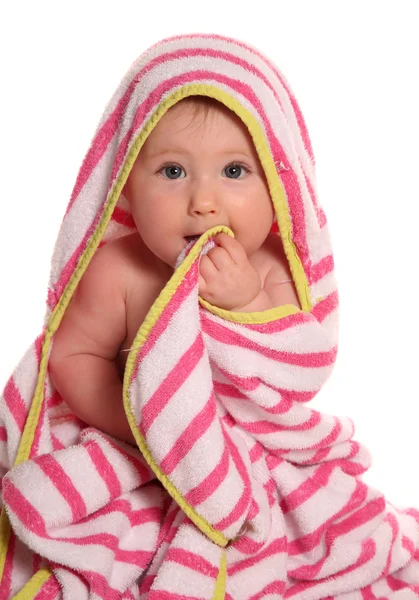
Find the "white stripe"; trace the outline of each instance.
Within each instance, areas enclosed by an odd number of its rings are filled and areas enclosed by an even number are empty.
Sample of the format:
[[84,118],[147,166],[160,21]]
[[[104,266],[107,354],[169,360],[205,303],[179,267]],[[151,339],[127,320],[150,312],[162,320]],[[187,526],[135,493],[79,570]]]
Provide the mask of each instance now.
[[[311,391],[320,389],[329,376],[334,364],[323,367],[303,367],[279,362],[275,359],[260,355],[256,352],[243,347],[231,346],[212,340],[210,355],[218,365],[228,365],[228,371],[238,377],[259,377],[267,385],[295,391]],[[253,366],[251,371],[249,365]]]
[[13,379],[26,407],[29,407],[32,401],[37,381],[38,369],[38,364],[35,347],[35,342],[28,349],[13,373]]

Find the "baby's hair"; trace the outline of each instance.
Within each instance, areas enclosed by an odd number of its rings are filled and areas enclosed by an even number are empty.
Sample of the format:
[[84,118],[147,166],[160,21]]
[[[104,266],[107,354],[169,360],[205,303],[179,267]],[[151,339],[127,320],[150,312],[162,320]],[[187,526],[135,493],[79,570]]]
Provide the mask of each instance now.
[[[211,97],[199,95],[192,96],[189,96],[179,101],[175,106],[178,107],[192,107],[193,111],[191,121],[187,126],[188,127],[191,123],[197,124],[197,128],[201,127],[205,123],[207,122],[210,116],[215,114],[217,110],[220,111],[228,111],[231,115],[231,112],[225,105]],[[198,121],[198,117],[202,117],[200,121]]]

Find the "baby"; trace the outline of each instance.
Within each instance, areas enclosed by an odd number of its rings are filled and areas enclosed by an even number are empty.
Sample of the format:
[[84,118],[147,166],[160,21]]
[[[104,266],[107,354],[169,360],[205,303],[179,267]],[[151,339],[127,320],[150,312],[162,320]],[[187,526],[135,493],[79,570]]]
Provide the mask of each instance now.
[[54,384],[70,408],[83,421],[117,438],[135,444],[122,404],[122,381],[127,353],[153,302],[173,274],[177,259],[187,244],[214,226],[223,225],[231,229],[236,237],[221,233],[214,238],[216,246],[200,259],[199,293],[202,298],[215,306],[231,311],[256,312],[287,304],[300,306],[279,235],[270,233],[275,216],[265,175],[247,128],[235,114],[214,99],[197,96],[184,99],[169,109],[148,137],[138,156],[124,187],[124,194],[130,206],[137,232],[110,242],[98,250],[88,266],[55,336],[49,366]]

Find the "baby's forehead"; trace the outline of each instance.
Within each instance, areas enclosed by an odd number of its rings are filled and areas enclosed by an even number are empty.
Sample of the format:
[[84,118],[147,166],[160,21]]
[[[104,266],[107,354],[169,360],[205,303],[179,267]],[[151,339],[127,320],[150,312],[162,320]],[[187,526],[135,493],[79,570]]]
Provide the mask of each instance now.
[[220,102],[208,97],[198,96],[181,100],[170,108],[160,119],[148,137],[142,149],[148,153],[153,152],[155,147],[168,149],[172,146],[196,144],[205,148],[204,139],[214,147],[236,149],[247,147],[253,154],[254,144],[247,127],[241,119],[231,110]]

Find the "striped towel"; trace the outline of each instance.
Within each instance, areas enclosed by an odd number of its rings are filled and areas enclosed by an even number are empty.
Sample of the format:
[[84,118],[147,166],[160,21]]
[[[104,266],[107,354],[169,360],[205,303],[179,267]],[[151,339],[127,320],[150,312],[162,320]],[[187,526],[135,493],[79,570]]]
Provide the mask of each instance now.
[[[273,598],[364,600],[419,598],[419,510],[394,508],[380,492],[366,485],[361,477],[370,465],[369,452],[355,440],[352,420],[321,413],[308,405],[329,376],[336,358],[338,301],[327,222],[316,195],[314,159],[301,112],[284,78],[269,60],[247,44],[214,35],[193,35],[171,38],[153,46],[132,65],[106,109],[80,171],[54,250],[44,328],[8,381],[0,402],[0,460],[3,506],[0,525],[0,598],[51,599],[252,600]],[[188,95],[210,95],[236,112],[249,128],[267,177],[277,218],[274,228],[281,236],[302,309],[288,305],[259,313],[233,313],[208,304],[198,294],[199,261],[219,231],[232,235],[228,227],[213,227],[188,247],[139,330],[126,363],[122,402],[138,446],[127,445],[79,421],[55,390],[48,373],[48,362],[55,331],[97,246],[132,231],[133,221],[121,191],[145,138],[169,107]]]

